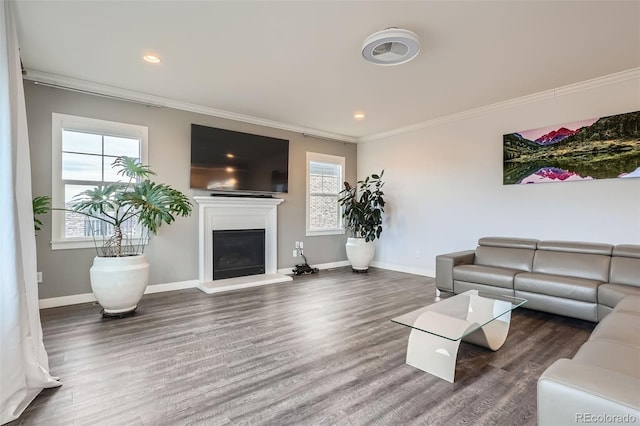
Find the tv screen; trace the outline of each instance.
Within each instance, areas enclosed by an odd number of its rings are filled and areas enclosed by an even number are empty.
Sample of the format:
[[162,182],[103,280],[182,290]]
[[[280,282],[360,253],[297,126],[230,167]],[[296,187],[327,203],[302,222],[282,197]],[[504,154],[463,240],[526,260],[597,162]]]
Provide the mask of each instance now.
[[220,192],[244,192],[248,193],[265,192],[288,192],[288,161],[289,141],[280,139],[191,124],[191,189],[203,189]]

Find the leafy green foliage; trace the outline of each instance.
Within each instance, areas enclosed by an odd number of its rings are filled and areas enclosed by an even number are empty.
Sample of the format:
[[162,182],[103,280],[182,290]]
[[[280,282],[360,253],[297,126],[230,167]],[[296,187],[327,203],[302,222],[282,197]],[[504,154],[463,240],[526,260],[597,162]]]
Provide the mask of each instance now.
[[339,204],[343,207],[343,211],[342,216],[346,226],[352,233],[356,237],[362,237],[368,242],[379,238],[383,229],[382,224],[382,219],[385,205],[383,187],[384,183],[381,179],[384,173],[384,169],[380,174],[373,174],[358,182],[356,186],[352,187],[348,182],[344,182],[345,189],[340,192]]
[[114,252],[116,256],[122,255],[122,243],[123,237],[121,227],[127,220],[134,218],[154,235],[162,224],[170,224],[174,221],[176,216],[189,216],[192,210],[192,205],[188,198],[179,191],[166,184],[158,184],[149,180],[149,176],[156,174],[147,166],[141,165],[138,160],[128,157],[118,157],[111,165],[117,169],[118,175],[128,178],[128,182],[119,182],[96,187],[85,191],[76,196],[70,206],[70,210],[96,219],[114,226],[114,235],[108,243],[116,246]]
[[48,213],[51,207],[51,198],[47,196],[38,196],[32,199],[32,204],[34,219],[34,223],[35,231],[41,230],[43,225],[42,221],[38,217],[38,215],[44,214]]

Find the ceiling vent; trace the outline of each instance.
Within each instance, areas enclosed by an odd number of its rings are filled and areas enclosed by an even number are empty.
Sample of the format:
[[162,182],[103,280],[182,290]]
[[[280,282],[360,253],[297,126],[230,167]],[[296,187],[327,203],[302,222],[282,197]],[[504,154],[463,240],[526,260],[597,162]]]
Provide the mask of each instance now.
[[392,27],[375,33],[367,37],[363,45],[362,54],[366,60],[375,64],[388,66],[393,65],[398,65],[407,62],[416,57],[420,50],[420,44],[416,34],[408,30]]

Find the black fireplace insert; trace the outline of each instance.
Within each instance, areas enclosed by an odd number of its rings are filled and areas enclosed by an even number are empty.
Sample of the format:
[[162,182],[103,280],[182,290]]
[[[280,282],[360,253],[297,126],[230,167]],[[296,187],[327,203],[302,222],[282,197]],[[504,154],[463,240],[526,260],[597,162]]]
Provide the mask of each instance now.
[[213,280],[215,280],[260,274],[265,274],[265,229],[246,229],[244,230],[213,230]]

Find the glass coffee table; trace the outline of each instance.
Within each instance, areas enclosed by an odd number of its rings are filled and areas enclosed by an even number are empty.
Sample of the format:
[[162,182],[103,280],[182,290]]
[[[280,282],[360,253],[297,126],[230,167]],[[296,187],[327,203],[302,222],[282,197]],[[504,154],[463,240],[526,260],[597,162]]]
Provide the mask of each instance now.
[[512,310],[526,303],[525,299],[486,293],[470,290],[392,319],[394,322],[411,328],[407,349],[406,363],[450,382],[454,382],[456,360],[459,347],[461,341],[477,344],[495,351],[501,347],[507,338]]

